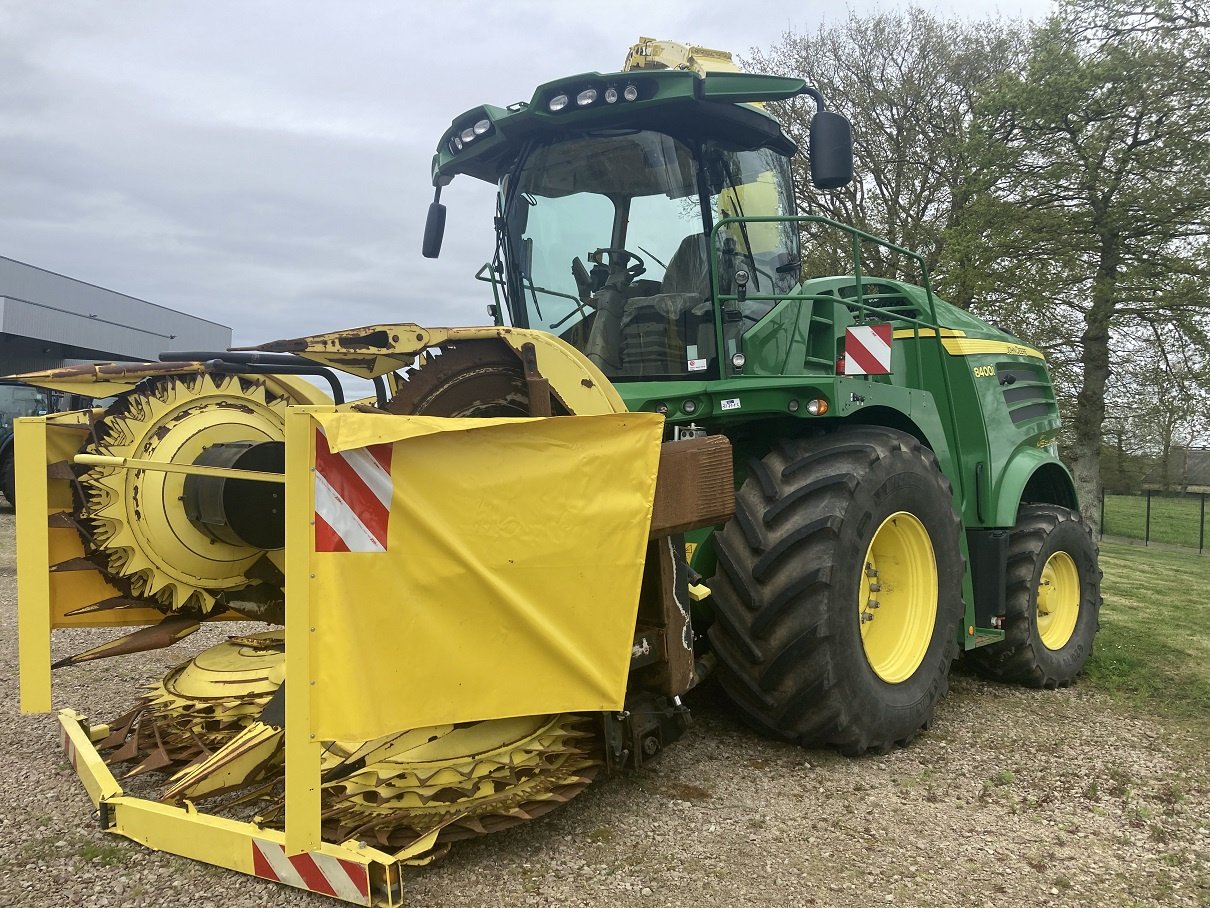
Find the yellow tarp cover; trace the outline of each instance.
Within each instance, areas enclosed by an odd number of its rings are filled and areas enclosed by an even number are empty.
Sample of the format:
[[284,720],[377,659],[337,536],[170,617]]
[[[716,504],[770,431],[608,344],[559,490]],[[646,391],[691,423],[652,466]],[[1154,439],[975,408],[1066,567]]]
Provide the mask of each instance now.
[[407,728],[511,716],[587,710],[617,710],[622,707],[658,465],[663,420],[656,414],[626,414],[538,419],[448,419],[351,413],[316,413],[332,452],[391,443],[390,475],[393,486],[385,552],[313,552],[310,596],[312,623],[312,730],[320,740],[366,740]]

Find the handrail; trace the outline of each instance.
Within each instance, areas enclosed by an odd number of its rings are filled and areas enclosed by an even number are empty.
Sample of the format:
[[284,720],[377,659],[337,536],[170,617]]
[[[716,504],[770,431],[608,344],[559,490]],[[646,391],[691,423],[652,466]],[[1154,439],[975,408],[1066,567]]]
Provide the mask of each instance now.
[[[474,275],[476,280],[489,283],[492,287],[494,302],[493,312],[496,325],[504,325],[499,288],[504,282],[494,273],[491,262],[486,262]],[[490,275],[484,276],[486,271]]]
[[[790,299],[839,302],[849,308],[861,312],[863,320],[878,307],[866,305],[862,267],[862,244],[870,242],[914,260],[920,269],[927,308],[927,320],[900,315],[894,316],[895,320],[911,323],[918,341],[921,327],[933,329],[932,344],[946,399],[945,414],[947,425],[943,427],[953,443],[958,422],[951,380],[948,369],[928,266],[922,255],[855,227],[820,215],[799,215],[795,216],[758,216],[721,218],[713,224],[710,240],[711,279],[713,296],[717,303],[714,308],[716,348],[721,370],[727,362],[723,324],[723,310],[726,303],[740,301],[738,295],[721,293],[719,281],[721,270],[718,254],[717,233],[730,224],[771,223],[816,224],[848,234],[851,239],[851,260],[857,293],[854,299],[846,299],[818,294],[781,294],[747,293],[744,300],[771,300],[780,301]],[[923,389],[923,365],[917,357],[916,368],[916,386]],[[958,487],[964,486],[962,477],[955,477]]]

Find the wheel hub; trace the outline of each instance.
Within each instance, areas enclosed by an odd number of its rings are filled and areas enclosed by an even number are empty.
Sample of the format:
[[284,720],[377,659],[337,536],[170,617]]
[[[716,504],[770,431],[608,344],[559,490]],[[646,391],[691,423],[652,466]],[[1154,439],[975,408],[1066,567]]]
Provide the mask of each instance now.
[[1042,569],[1037,596],[1037,626],[1040,639],[1048,649],[1057,651],[1067,644],[1074,632],[1080,609],[1080,587],[1079,574],[1074,561],[1067,551],[1056,551],[1047,560]]
[[938,581],[934,550],[927,530],[918,517],[901,510],[887,517],[875,532],[866,554],[858,601],[861,640],[866,658],[876,675],[887,683],[898,684],[910,678],[922,663],[932,637],[936,617]]
[[[184,507],[186,476],[153,470],[92,469],[80,477],[84,500],[82,523],[89,529],[91,545],[106,556],[109,573],[128,583],[133,595],[153,598],[171,610],[213,611],[218,595],[250,586],[247,571],[264,555],[265,549],[220,539],[190,517]],[[95,439],[85,446],[84,453],[188,463],[197,462],[211,446],[236,442],[280,442],[283,438],[284,409],[289,399],[269,391],[264,384],[235,376],[201,375],[157,379],[144,383],[112,408],[96,426]]]

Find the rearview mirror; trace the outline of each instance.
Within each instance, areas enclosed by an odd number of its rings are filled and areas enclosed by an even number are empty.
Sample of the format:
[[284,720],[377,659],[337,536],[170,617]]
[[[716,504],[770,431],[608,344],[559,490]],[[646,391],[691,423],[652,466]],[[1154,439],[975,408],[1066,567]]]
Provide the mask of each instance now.
[[446,220],[446,206],[434,200],[429,207],[423,240],[422,253],[424,257],[434,259],[438,257],[441,249]]
[[839,188],[849,183],[853,176],[853,158],[851,125],[845,116],[824,110],[816,113],[811,122],[809,134],[809,154],[811,179],[814,186],[821,189]]

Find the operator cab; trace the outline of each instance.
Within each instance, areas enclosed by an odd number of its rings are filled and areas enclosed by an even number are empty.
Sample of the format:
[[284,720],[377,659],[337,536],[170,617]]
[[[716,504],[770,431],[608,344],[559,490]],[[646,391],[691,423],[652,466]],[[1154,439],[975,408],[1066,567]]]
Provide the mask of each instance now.
[[[664,71],[583,74],[539,87],[532,99],[503,109],[485,105],[457,117],[438,145],[432,172],[436,194],[425,231],[424,255],[437,257],[446,218],[439,192],[459,173],[498,184],[497,255],[489,271],[513,325],[552,332],[581,350],[612,380],[708,380],[723,377],[721,362],[742,351],[742,337],[799,285],[801,261],[789,159],[798,149],[760,104],[807,94],[817,103],[810,131],[811,179],[818,188],[836,188],[852,177],[851,133],[846,119],[826,110],[821,95],[800,80],[736,73]],[[493,306],[499,324],[504,314]]]
[[[794,215],[788,158],[770,149],[735,150],[713,141],[689,142],[652,130],[615,130],[567,138],[535,147],[500,183],[506,267],[517,299],[511,314],[518,325],[554,332],[586,354],[611,380],[718,377],[712,285],[715,266],[720,293],[733,294],[738,272],[746,273],[750,289],[762,293],[789,293],[798,282],[799,242],[792,222],[725,223],[712,237],[712,226],[726,218]],[[755,323],[774,306],[771,300],[741,302],[742,325],[724,325],[724,334]]]

